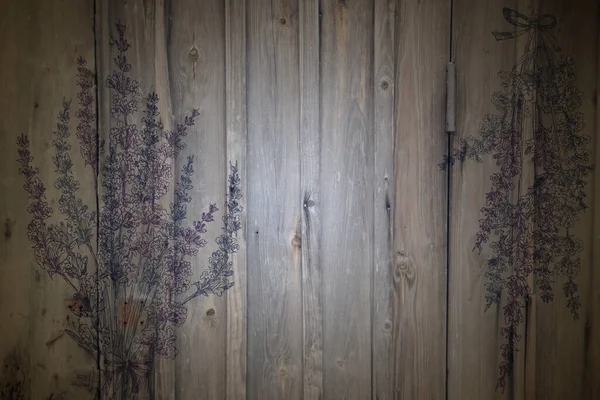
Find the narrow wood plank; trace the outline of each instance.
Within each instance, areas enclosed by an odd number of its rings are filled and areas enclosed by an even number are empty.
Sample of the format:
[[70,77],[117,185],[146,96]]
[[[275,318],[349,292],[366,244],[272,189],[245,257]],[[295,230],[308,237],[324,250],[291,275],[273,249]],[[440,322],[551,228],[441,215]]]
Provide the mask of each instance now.
[[[585,367],[584,398],[589,399],[600,398],[600,379],[598,376],[600,369],[600,271],[597,267],[600,263],[600,173],[596,170],[594,174],[593,190],[594,189],[592,206],[593,214],[592,247],[592,268],[590,268],[590,285],[588,313],[588,325],[586,325],[586,338],[589,344],[585,362]],[[594,99],[596,108],[595,116],[594,155],[596,166],[600,165],[600,103],[598,100],[598,93],[600,93],[600,53],[599,51],[596,63],[598,71],[597,74],[596,90]],[[600,43],[600,25],[597,30],[597,43]]]
[[[89,28],[93,15],[92,1],[36,1],[10,5],[1,24],[4,30],[2,45],[2,75],[0,89],[3,102],[0,135],[3,144],[1,172],[3,179],[1,213],[4,226],[0,256],[0,268],[3,285],[0,311],[6,330],[2,330],[2,348],[0,354],[4,368],[0,376],[0,398],[47,398],[57,393],[79,398],[93,398],[95,361],[80,350],[76,343],[66,337],[63,331],[77,325],[77,317],[67,309],[73,301],[74,291],[58,273],[51,277],[36,262],[27,230],[32,217],[28,210],[29,199],[25,190],[25,177],[19,173],[16,139],[21,134],[27,134],[33,167],[39,168],[39,180],[46,186],[45,197],[53,212],[46,224],[53,224],[66,219],[59,209],[60,192],[53,186],[59,175],[53,159],[56,155],[55,141],[59,130],[57,114],[63,110],[63,101],[70,102],[70,122],[65,118],[69,131],[60,141],[71,146],[69,154],[72,163],[72,176],[81,184],[75,193],[92,211],[95,207],[92,173],[82,168],[84,164],[79,155],[75,118],[77,107],[77,55],[92,58],[89,67],[93,70],[93,33]],[[56,252],[64,257],[64,249]]]
[[337,0],[322,1],[321,42],[321,154],[321,257],[323,284],[323,398],[365,399],[371,396],[371,282],[373,271],[373,167],[374,145],[372,130],[373,112],[373,1],[356,2]]
[[[240,204],[247,211],[247,161],[246,148],[247,144],[246,109],[246,0],[227,0],[225,4],[226,36],[226,73],[225,77],[226,103],[226,153],[226,161],[228,165],[238,165],[242,185],[241,191],[242,197]],[[247,372],[247,278],[247,240],[248,232],[247,227],[248,221],[246,212],[242,212],[241,217],[242,228],[237,237],[239,248],[238,253],[232,257],[234,276],[236,285],[227,292],[227,334],[226,399],[241,400],[246,400]]]
[[[32,69],[31,54],[23,49],[28,49],[34,35],[31,29],[30,4],[23,2],[13,2],[6,5],[5,11],[0,16],[0,124],[0,190],[3,194],[0,198],[0,318],[3,322],[0,345],[0,359],[5,367],[0,376],[0,393],[4,396],[11,392],[27,398],[31,397],[30,385],[32,368],[30,357],[28,334],[32,320],[30,311],[29,292],[35,286],[34,276],[41,276],[42,271],[38,271],[27,237],[27,227],[30,217],[25,206],[28,201],[27,194],[23,188],[24,181],[19,172],[19,165],[16,161],[17,157],[17,137],[21,132],[29,134],[34,105],[31,76]],[[50,160],[40,160],[40,152],[35,162],[40,166],[51,165]]]
[[323,315],[321,247],[321,222],[320,151],[321,138],[320,133],[320,102],[319,43],[320,31],[319,2],[314,0],[300,1],[299,18],[300,120],[300,150],[301,160],[300,165],[301,175],[300,192],[302,208],[302,232],[301,239],[298,243],[302,250],[303,350],[303,399],[323,399]]
[[373,304],[372,347],[373,355],[372,398],[383,400],[395,398],[395,360],[393,336],[393,322],[395,316],[392,308],[393,258],[394,233],[393,229],[395,193],[394,186],[395,123],[394,102],[396,86],[395,75],[395,28],[397,3],[393,0],[375,0],[374,19],[374,132],[375,136],[374,161],[374,249]]
[[[193,189],[189,192],[194,200],[187,206],[187,221],[199,221],[212,203],[218,207],[213,222],[207,225],[207,232],[203,235],[207,243],[191,261],[192,281],[196,281],[207,267],[209,258],[219,247],[215,240],[222,232],[222,216],[226,213],[225,198],[227,188],[225,106],[225,3],[221,0],[209,1],[180,1],[166,6],[165,14],[169,83],[173,119],[181,124],[194,108],[200,113],[185,139],[186,145],[176,161],[176,170],[180,171],[189,156],[194,157]],[[214,399],[225,398],[227,326],[227,303],[225,295],[219,297],[210,292],[209,297],[201,296],[188,302],[187,319],[180,329],[179,354],[176,360],[176,399]],[[235,275],[230,279],[237,284]]]
[[447,141],[445,130],[445,72],[449,54],[450,32],[450,1],[421,1],[420,3],[402,2],[396,13],[394,46],[397,50],[395,61],[395,127],[393,227],[394,253],[392,274],[393,346],[394,356],[395,396],[410,399],[445,398],[446,322],[446,253],[447,249],[446,234],[446,175],[440,172],[434,160],[439,160],[445,152]]
[[[480,219],[479,209],[485,204],[485,194],[489,189],[489,176],[494,170],[494,160],[490,157],[479,163],[469,161],[451,168],[449,247],[449,266],[448,399],[481,398],[508,398],[508,391],[503,394],[495,391],[498,375],[500,337],[500,328],[504,323],[501,309],[494,307],[484,312],[484,273],[489,253],[485,250],[480,254],[473,250]],[[453,50],[452,58],[457,68],[457,131],[452,136],[452,146],[456,146],[460,139],[476,134],[481,120],[486,114],[495,113],[495,108],[491,101],[492,95],[501,88],[501,81],[497,74],[501,70],[511,70],[517,58],[514,41],[501,46],[494,40],[491,31],[506,28],[502,14],[503,3],[494,0],[478,2],[466,0],[455,0],[453,14]]]
[[301,236],[301,204],[298,190],[300,186],[298,52],[298,3],[294,0],[276,2],[258,0],[247,4],[247,37],[248,207],[248,397],[252,399],[298,399],[302,397],[302,345],[301,252],[298,241]]

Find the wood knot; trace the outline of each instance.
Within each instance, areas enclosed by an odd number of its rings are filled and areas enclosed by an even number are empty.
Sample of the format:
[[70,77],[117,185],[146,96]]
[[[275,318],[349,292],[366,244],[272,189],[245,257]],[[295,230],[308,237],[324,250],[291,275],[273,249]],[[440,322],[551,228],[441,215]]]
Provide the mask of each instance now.
[[188,56],[190,60],[190,61],[194,62],[198,61],[199,57],[199,53],[197,48],[195,47],[191,47],[193,48],[189,51]]
[[411,260],[403,249],[395,253],[395,267],[393,272],[394,282],[406,281],[410,284],[414,281],[415,275],[415,270]]
[[345,365],[345,360],[343,359],[338,359],[336,362],[337,365],[341,368],[343,368]]
[[207,316],[210,317],[215,315],[215,310],[212,308],[211,308],[207,310],[206,313]]
[[302,242],[302,240],[299,234],[295,234],[294,238],[292,240],[292,246],[296,248],[301,248]]
[[281,25],[286,25],[286,21],[287,22],[285,18],[281,18],[280,17],[279,22]]
[[388,320],[386,320],[383,325],[383,330],[386,331],[390,331],[392,328],[392,322]]
[[390,85],[389,81],[387,80],[383,80],[380,85],[381,89],[385,91],[389,89]]
[[303,207],[306,208],[313,207],[316,203],[312,200],[308,200],[304,202]]

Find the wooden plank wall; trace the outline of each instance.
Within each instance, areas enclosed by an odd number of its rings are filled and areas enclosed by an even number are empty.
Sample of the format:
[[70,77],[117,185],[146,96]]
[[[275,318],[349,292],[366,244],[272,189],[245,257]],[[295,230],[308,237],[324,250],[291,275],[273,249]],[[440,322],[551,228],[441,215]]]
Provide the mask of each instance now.
[[[139,122],[147,94],[155,91],[160,99],[160,120],[167,131],[175,128],[194,108],[200,112],[173,167],[180,171],[188,155],[195,155],[193,201],[188,208],[188,220],[199,220],[209,203],[224,205],[230,163],[237,163],[242,181],[242,229],[237,236],[239,250],[231,259],[235,285],[222,296],[197,297],[188,303],[186,322],[177,331],[177,358],[158,357],[138,397],[164,399],[379,399],[596,398],[600,396],[600,300],[597,271],[600,221],[594,207],[588,209],[575,228],[585,242],[579,283],[582,296],[581,319],[572,321],[559,288],[554,303],[545,305],[534,292],[527,314],[527,341],[517,354],[514,374],[504,394],[495,390],[500,352],[501,308],[484,311],[483,269],[487,256],[471,252],[494,159],[454,165],[449,176],[438,168],[449,146],[476,131],[483,116],[494,112],[491,95],[502,87],[497,72],[511,68],[523,52],[527,36],[496,42],[491,31],[510,31],[501,8],[515,8],[527,15],[549,13],[559,17],[555,34],[563,52],[575,58],[587,134],[598,137],[596,90],[598,83],[598,5],[592,0],[572,5],[569,1],[425,0],[280,0],[177,0],[35,0],[9,3],[0,18],[0,223],[0,317],[4,324],[0,334],[0,399],[21,390],[23,399],[65,399],[110,398],[98,376],[98,359],[91,359],[62,329],[73,327],[71,290],[60,278],[52,279],[36,265],[27,237],[27,198],[16,160],[16,138],[21,132],[30,136],[32,154],[53,205],[57,209],[52,139],[63,97],[73,98],[71,133],[75,178],[81,182],[78,195],[95,210],[97,195],[93,177],[80,158],[75,137],[77,56],[84,56],[97,75],[100,140],[108,140],[110,129],[119,125],[111,116],[111,98],[104,79],[114,70],[116,22],[126,25],[132,76],[140,82],[140,103],[131,117]],[[458,69],[458,126],[450,141],[445,131],[445,64],[452,58]],[[190,263],[192,275],[197,278],[205,268],[220,231],[220,213],[206,234],[208,243]],[[587,186],[588,204],[598,204],[599,173],[595,173]],[[162,200],[165,206],[174,198],[173,186]]]

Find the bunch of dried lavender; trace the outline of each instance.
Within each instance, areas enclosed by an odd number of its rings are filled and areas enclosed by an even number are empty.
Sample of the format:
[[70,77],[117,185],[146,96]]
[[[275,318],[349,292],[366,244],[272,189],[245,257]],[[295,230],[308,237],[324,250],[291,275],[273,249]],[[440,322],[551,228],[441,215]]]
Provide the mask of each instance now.
[[[523,55],[511,71],[503,71],[499,74],[504,90],[493,94],[492,101],[498,110],[497,114],[486,115],[479,127],[478,135],[460,139],[457,147],[440,166],[444,169],[458,161],[464,162],[467,158],[481,162],[484,155],[492,154],[499,171],[491,174],[491,189],[486,195],[486,204],[482,209],[475,247],[480,253],[487,242],[491,253],[487,261],[486,282],[486,309],[501,303],[501,295],[505,292],[507,300],[503,307],[504,325],[501,330],[504,341],[501,347],[502,358],[497,388],[502,392],[513,369],[515,347],[520,339],[517,327],[525,321],[524,309],[532,291],[528,278],[532,276],[544,302],[552,302],[554,282],[560,278],[567,305],[576,319],[581,304],[576,279],[581,267],[581,261],[577,254],[583,249],[582,241],[574,235],[573,228],[581,213],[588,207],[585,201],[586,177],[593,171],[588,148],[591,137],[581,134],[584,127],[584,116],[579,110],[581,106],[581,93],[577,88],[573,59],[557,55],[560,50],[550,32],[556,25],[556,18],[551,15],[528,17],[506,7],[503,11],[505,19],[520,30],[512,32],[493,32],[497,40],[507,40],[524,34],[530,35]],[[534,166],[532,184],[525,183],[523,166],[526,161]]]
[[236,235],[241,228],[241,186],[237,164],[230,166],[229,185],[221,234],[216,238],[218,249],[208,258],[208,267],[195,282],[191,282],[192,272],[190,259],[207,243],[204,236],[218,209],[214,203],[190,226],[185,225],[193,178],[193,156],[188,157],[182,167],[174,189],[174,199],[167,209],[160,202],[168,192],[173,176],[171,165],[185,145],[184,139],[199,113],[196,109],[171,131],[164,131],[159,118],[159,99],[156,93],[148,93],[140,130],[133,121],[140,94],[139,83],[129,76],[131,68],[126,55],[130,46],[125,37],[126,27],[118,22],[116,26],[118,37],[113,43],[118,52],[114,60],[115,69],[107,76],[106,85],[111,95],[111,126],[106,143],[98,139],[94,95],[94,73],[88,69],[84,59],[78,58],[78,86],[77,135],[84,164],[93,170],[97,192],[101,192],[99,214],[89,209],[77,195],[80,183],[73,177],[69,128],[71,100],[63,100],[53,143],[56,152],[53,160],[57,177],[54,185],[60,194],[58,205],[64,220],[56,224],[47,222],[53,213],[46,197],[46,188],[39,178],[39,170],[33,165],[27,136],[22,135],[17,139],[20,168],[29,198],[28,212],[33,216],[27,230],[37,264],[51,276],[60,276],[72,289],[79,306],[72,309],[79,319],[79,329],[64,331],[99,364],[101,374],[99,392],[101,398],[134,398],[151,372],[155,356],[173,358],[178,354],[175,329],[186,321],[188,302],[197,296],[220,295],[233,286],[231,254],[238,251]]

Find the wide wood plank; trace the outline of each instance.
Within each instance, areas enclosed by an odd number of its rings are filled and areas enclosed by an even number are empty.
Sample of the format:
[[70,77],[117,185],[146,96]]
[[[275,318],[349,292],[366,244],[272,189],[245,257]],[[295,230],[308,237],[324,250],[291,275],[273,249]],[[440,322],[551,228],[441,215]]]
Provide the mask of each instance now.
[[446,215],[446,177],[435,165],[445,152],[447,141],[445,130],[445,71],[449,53],[450,1],[401,2],[396,14],[394,46],[397,50],[395,61],[395,145],[393,221],[394,254],[392,274],[393,280],[392,306],[396,396],[409,399],[445,398],[446,318]]
[[323,283],[323,398],[365,399],[371,396],[371,287],[373,255],[373,117],[373,5],[371,1],[356,2],[336,0],[322,2],[321,39],[321,154],[321,259]]
[[299,241],[301,237],[301,199],[297,192],[300,186],[298,52],[298,3],[293,0],[277,2],[258,0],[247,3],[247,106],[248,152],[247,156],[248,196],[248,324],[248,399],[298,399],[302,397],[302,344],[301,251]]
[[[62,173],[58,173],[53,157],[57,155],[56,141],[71,146],[68,153],[72,166],[67,173],[80,183],[75,195],[88,205],[90,211],[95,209],[95,194],[91,169],[84,169],[76,136],[77,88],[77,56],[83,56],[89,59],[88,67],[93,71],[93,33],[90,28],[93,18],[92,1],[35,1],[9,4],[0,22],[2,27],[0,88],[2,109],[0,133],[2,160],[0,167],[2,182],[0,208],[3,224],[0,255],[1,294],[0,313],[3,323],[0,357],[4,367],[0,375],[0,398],[46,398],[60,394],[80,398],[93,398],[96,382],[96,360],[90,358],[64,333],[64,329],[73,329],[80,320],[68,309],[74,302],[74,288],[80,286],[76,279],[71,287],[66,281],[69,277],[62,273],[55,273],[51,278],[36,261],[28,235],[28,226],[33,217],[28,211],[28,196],[25,190],[25,177],[18,172],[23,166],[17,163],[17,138],[21,133],[28,136],[32,167],[39,168],[38,178],[46,188],[45,198],[53,213],[46,221],[47,226],[66,220],[59,204],[61,192],[53,186]],[[67,107],[71,110],[61,121],[57,115]],[[62,248],[54,254],[64,258],[66,251]]]
[[[30,117],[35,107],[30,83],[32,67],[29,53],[24,51],[32,39],[29,4],[21,2],[13,2],[6,5],[5,12],[0,15],[0,97],[0,172],[2,176],[0,183],[0,189],[3,194],[0,198],[0,220],[2,228],[0,238],[0,317],[3,321],[2,338],[0,345],[0,359],[5,367],[0,376],[0,392],[4,396],[14,393],[27,398],[31,396],[30,386],[32,366],[30,360],[28,333],[31,327],[29,293],[34,285],[35,274],[41,278],[43,271],[39,271],[27,240],[27,228],[30,218],[25,206],[28,202],[27,193],[23,189],[24,179],[19,173],[19,165],[16,161],[17,157],[17,137],[20,132],[29,133]],[[46,165],[51,169],[51,161],[41,159],[39,151],[36,163],[42,167]]]
[[[199,221],[212,203],[220,209],[215,215],[215,221],[209,224],[205,236],[207,243],[192,261],[192,275],[198,278],[208,266],[208,259],[219,247],[215,241],[222,231],[221,217],[226,213],[225,198],[227,187],[225,108],[225,8],[222,0],[211,1],[191,1],[175,2],[167,9],[168,27],[166,44],[169,70],[169,85],[173,117],[177,121],[183,121],[193,108],[200,112],[186,139],[186,146],[177,159],[176,170],[180,170],[189,156],[194,156],[193,190],[189,192],[194,200],[188,207],[188,221]],[[218,296],[212,295],[193,299],[188,304],[187,320],[182,327],[179,345],[180,354],[176,360],[176,397],[182,399],[214,399],[225,398],[227,326],[227,306],[226,295]],[[237,284],[235,275],[230,279]]]
[[[537,332],[535,344],[535,374],[532,380],[535,384],[535,396],[541,399],[588,398],[600,381],[600,371],[591,367],[586,361],[593,357],[599,338],[590,331],[596,317],[593,313],[598,311],[598,287],[593,277],[600,265],[593,259],[593,216],[599,211],[600,199],[594,195],[594,179],[599,172],[596,161],[596,169],[590,176],[585,177],[585,201],[589,208],[581,213],[579,219],[569,230],[570,234],[581,240],[582,251],[576,255],[580,260],[580,269],[576,279],[581,304],[578,320],[574,319],[563,291],[564,277],[559,276],[554,284],[555,290],[554,302],[547,304],[543,303],[539,291],[532,296],[537,304]],[[581,104],[572,111],[572,115],[581,112],[585,126],[577,135],[587,136],[590,141],[585,147],[589,153],[588,164],[595,163],[594,143],[599,139],[596,133],[597,116],[596,112],[597,92],[595,85],[598,79],[598,42],[589,39],[595,38],[600,26],[600,4],[594,0],[579,1],[576,6],[565,0],[554,0],[535,4],[525,9],[525,14],[554,15],[557,19],[557,26],[550,32],[556,39],[559,48],[555,52],[557,61],[561,61],[561,57],[570,57],[573,61],[573,71],[575,75],[574,87],[580,91]],[[562,151],[572,151],[565,144]],[[532,397],[526,393],[527,399]]]
[[[117,145],[116,136],[110,131],[116,131],[134,123],[140,133],[148,124],[142,120],[146,115],[149,94],[154,93],[158,96],[157,134],[161,135],[163,130],[171,132],[183,121],[175,119],[175,114],[180,117],[179,110],[173,112],[170,82],[167,38],[170,10],[162,1],[130,1],[107,0],[97,2],[95,31],[97,47],[96,56],[99,83],[99,104],[98,111],[100,140],[105,142],[105,152],[100,158],[100,170],[107,167],[111,146]],[[103,286],[108,309],[101,314],[100,323],[114,337],[135,337],[140,338],[144,329],[154,322],[148,317],[149,311],[163,295],[157,295],[138,279],[138,283],[127,285],[117,284],[110,278],[106,278]],[[140,368],[150,370],[142,375],[138,386],[139,396],[154,399],[173,399],[179,388],[177,382],[178,370],[174,354],[180,351],[181,329],[170,327],[160,331],[165,336],[175,335],[175,341],[163,348],[160,355],[150,349],[148,354],[139,354],[142,361],[150,363]],[[138,82],[138,91],[127,90],[123,92],[128,101],[133,100],[137,102],[137,107],[126,115],[124,109],[113,109],[113,105],[119,100],[113,97],[118,90],[108,88],[108,76],[125,72],[126,76]],[[180,176],[179,164],[171,156],[166,161],[173,171],[171,176],[165,181],[168,185],[166,192],[156,200],[152,200],[154,209],[170,210],[169,204],[174,201],[174,187]],[[112,373],[108,372],[101,386],[102,396],[128,395],[133,389],[130,381],[118,388],[110,380]],[[102,197],[108,193],[118,197],[118,190],[103,186],[108,180],[106,174],[100,174],[99,203],[101,208],[107,204]],[[102,359],[111,359],[113,352],[129,353],[134,347],[117,343],[113,347],[103,350]],[[120,35],[118,23],[125,27],[123,35],[129,45],[126,51],[121,51],[118,46]],[[130,67],[124,70],[116,64],[123,52]],[[131,193],[132,183],[122,185],[126,193]],[[141,255],[136,268],[142,269],[151,263],[142,264]],[[131,148],[132,153],[147,145],[140,142],[137,149]],[[130,327],[119,328],[128,318]],[[125,240],[125,246],[133,246],[133,240]],[[108,242],[100,246],[110,253]],[[192,106],[186,105],[190,108],[180,112],[190,114]],[[107,217],[121,211],[106,212]],[[153,256],[164,258],[164,253]],[[171,216],[165,215],[165,223]],[[137,352],[130,357],[138,357]],[[146,231],[146,227],[138,233]]]
[[[503,398],[502,394],[494,391],[498,375],[500,336],[499,330],[503,323],[502,310],[494,307],[485,312],[484,285],[484,273],[488,253],[484,251],[481,255],[472,251],[480,217],[479,210],[484,204],[489,178],[494,169],[494,159],[486,158],[482,163],[458,164],[451,168],[449,255],[448,397],[452,399],[475,398]],[[478,2],[458,0],[454,4],[453,56],[457,70],[457,132],[452,135],[452,145],[456,146],[460,138],[475,135],[482,117],[495,110],[490,100],[493,93],[501,87],[498,71],[511,69],[516,59],[516,50],[513,42],[499,48],[490,31],[505,27],[502,16],[502,5],[499,1]]]

